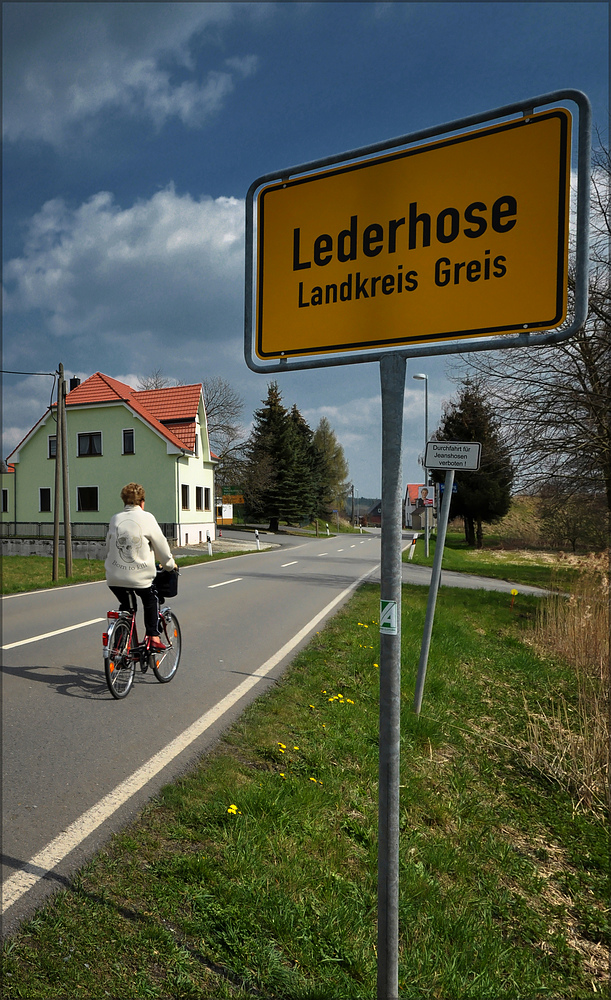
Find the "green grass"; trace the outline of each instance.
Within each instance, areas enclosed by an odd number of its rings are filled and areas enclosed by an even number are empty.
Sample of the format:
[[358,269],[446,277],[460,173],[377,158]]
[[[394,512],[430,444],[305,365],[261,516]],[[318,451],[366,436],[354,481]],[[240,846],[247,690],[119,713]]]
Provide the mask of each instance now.
[[[34,555],[30,556],[7,556],[2,558],[2,594],[18,593],[105,579],[104,561],[92,559],[73,559],[73,574],[69,577],[65,577],[65,564],[62,558],[59,567],[60,578],[56,581],[52,581],[52,558]],[[180,567],[246,554],[242,552],[219,552],[210,557],[206,554],[178,557],[176,561]]]
[[[579,575],[579,570],[573,566],[562,563],[554,554],[538,551],[522,551],[485,548],[480,550],[469,548],[461,534],[448,532],[445,541],[443,560],[443,568],[450,571],[463,572],[513,582],[545,587],[569,587]],[[430,539],[429,558],[425,557],[425,540],[421,534],[416,543],[416,549],[412,560],[413,564],[432,566],[436,545],[435,537]],[[408,561],[408,548],[403,552],[403,561]]]
[[[252,705],[208,757],[149,804],[135,823],[118,836],[78,874],[71,889],[61,892],[4,944],[3,997],[186,997],[303,1000],[373,1000],[375,989],[379,632],[379,589],[368,584],[311,642],[271,691]],[[608,977],[608,836],[603,818],[581,813],[566,793],[530,769],[525,751],[525,703],[547,705],[561,693],[571,705],[578,699],[573,673],[562,664],[538,658],[525,641],[537,601],[520,595],[512,607],[508,595],[444,588],[440,592],[421,717],[411,710],[427,593],[425,588],[405,586],[403,602],[403,652],[400,917],[400,996],[406,1000],[576,1000],[604,992]]]

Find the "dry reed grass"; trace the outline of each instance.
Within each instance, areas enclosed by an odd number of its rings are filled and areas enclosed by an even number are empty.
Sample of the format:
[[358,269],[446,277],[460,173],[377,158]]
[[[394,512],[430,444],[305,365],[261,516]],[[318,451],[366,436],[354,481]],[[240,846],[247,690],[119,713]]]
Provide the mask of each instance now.
[[577,685],[577,696],[572,705],[562,696],[546,712],[539,705],[535,711],[526,706],[528,718],[529,764],[568,790],[573,797],[577,808],[598,811],[611,809],[611,790],[609,784],[609,750],[611,701],[610,690],[609,584],[609,554],[598,554],[582,560],[582,571],[569,597],[556,593],[542,603],[534,629],[534,644],[541,653],[560,657],[574,667]]

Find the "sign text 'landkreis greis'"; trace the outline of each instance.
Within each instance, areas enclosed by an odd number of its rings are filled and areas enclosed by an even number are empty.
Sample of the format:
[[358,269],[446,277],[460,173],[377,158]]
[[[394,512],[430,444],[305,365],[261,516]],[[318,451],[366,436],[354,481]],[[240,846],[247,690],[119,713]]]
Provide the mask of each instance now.
[[546,329],[562,324],[566,311],[570,114],[560,108],[434,142],[263,187],[258,197],[257,355],[266,358],[455,339],[504,332]]

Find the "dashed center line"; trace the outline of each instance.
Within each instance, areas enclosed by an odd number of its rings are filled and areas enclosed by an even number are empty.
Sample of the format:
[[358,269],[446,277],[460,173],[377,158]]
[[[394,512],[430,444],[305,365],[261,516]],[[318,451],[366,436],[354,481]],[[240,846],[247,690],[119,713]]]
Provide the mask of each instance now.
[[323,553],[318,553],[317,556],[318,557],[324,556],[328,554],[328,552],[321,552]]
[[235,578],[230,580],[224,581],[213,585],[209,585],[208,589],[214,589],[223,586],[231,584],[236,582],[240,582],[243,578]]
[[337,550],[337,552],[341,552],[345,550],[342,548],[341,548]]
[[297,560],[296,560],[281,565],[281,568],[285,568],[289,566],[291,566],[297,564]]
[[83,622],[21,640],[3,645],[1,649],[6,650],[45,639],[100,622],[105,621],[105,618],[100,617]]

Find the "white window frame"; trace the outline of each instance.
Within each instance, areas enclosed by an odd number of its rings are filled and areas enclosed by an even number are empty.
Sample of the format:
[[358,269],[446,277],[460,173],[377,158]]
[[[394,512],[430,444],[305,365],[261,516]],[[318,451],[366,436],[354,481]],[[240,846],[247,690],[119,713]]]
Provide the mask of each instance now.
[[[136,451],[135,444],[135,429],[132,427],[128,428],[122,428],[122,454],[126,455],[134,455]],[[132,451],[125,451],[125,433],[131,433],[132,437],[132,442],[133,446]]]
[[[51,487],[39,487],[39,513],[51,513],[53,508],[52,504],[53,499]],[[42,502],[42,495],[43,491],[48,493],[49,499],[49,504],[48,508],[43,509]]]
[[[77,458],[87,457],[88,458],[95,457],[95,458],[102,457],[104,452],[103,439],[103,434],[101,430],[97,431],[85,432],[77,432],[76,451]],[[80,438],[86,436],[92,436],[95,435],[100,435],[100,450],[99,454],[80,454]]]
[[[47,441],[47,458],[55,461],[57,454],[57,434],[49,434]],[[55,441],[55,454],[51,455],[51,441]]]

